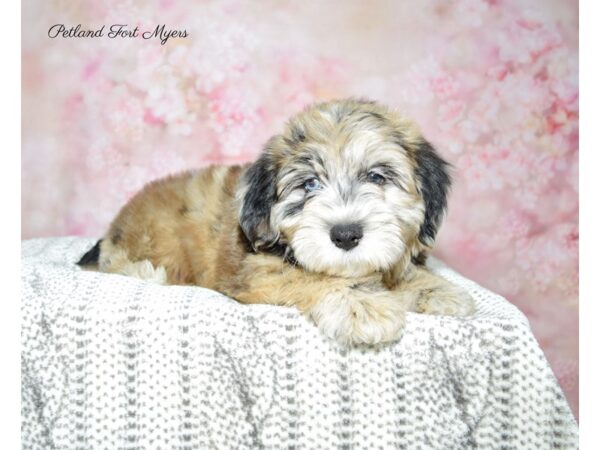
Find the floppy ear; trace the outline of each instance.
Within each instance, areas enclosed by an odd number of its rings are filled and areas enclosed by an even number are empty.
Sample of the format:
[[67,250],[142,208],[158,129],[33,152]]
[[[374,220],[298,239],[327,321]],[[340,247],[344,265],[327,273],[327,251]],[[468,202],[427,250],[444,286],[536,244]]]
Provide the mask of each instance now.
[[420,192],[425,204],[425,213],[424,220],[419,233],[419,240],[425,245],[430,247],[432,246],[447,205],[447,196],[451,183],[449,172],[450,165],[440,157],[432,146],[425,139],[418,147],[415,156],[417,166],[416,169],[416,175],[420,185]]
[[242,201],[239,223],[246,237],[255,250],[272,246],[278,241],[278,233],[273,230],[270,225],[270,215],[272,206],[276,201],[276,168],[269,153],[267,148],[256,162],[252,164],[244,175],[245,191]]

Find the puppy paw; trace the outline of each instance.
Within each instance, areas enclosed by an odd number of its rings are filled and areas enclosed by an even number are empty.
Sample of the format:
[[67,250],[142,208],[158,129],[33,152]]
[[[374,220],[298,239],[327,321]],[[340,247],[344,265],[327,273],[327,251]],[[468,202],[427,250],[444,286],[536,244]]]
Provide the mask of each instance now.
[[389,293],[363,293],[359,295],[330,295],[318,302],[310,311],[310,315],[324,335],[339,342],[343,345],[367,344],[372,345],[395,341],[400,337],[405,321],[405,309],[401,303]]
[[149,260],[142,260],[144,261],[132,262],[124,266],[120,272],[121,274],[134,277],[154,283],[162,285],[167,284],[167,274],[165,268],[162,266],[155,268]]
[[420,292],[416,307],[417,312],[428,314],[453,316],[458,317],[463,317],[472,315],[475,311],[475,303],[473,298],[466,291],[459,287],[449,283],[442,287],[427,289]]

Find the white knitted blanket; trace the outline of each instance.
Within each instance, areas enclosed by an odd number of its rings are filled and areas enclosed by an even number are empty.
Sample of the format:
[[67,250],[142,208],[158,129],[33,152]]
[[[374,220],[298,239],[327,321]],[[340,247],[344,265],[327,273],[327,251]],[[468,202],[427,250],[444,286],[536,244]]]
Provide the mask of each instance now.
[[404,335],[398,343],[384,348],[346,350],[321,336],[316,328],[294,309],[264,305],[244,306],[216,292],[197,287],[161,286],[122,276],[83,271],[73,263],[95,242],[84,237],[28,240],[22,243],[23,296],[22,307],[22,436],[24,449],[338,449],[535,449],[578,448],[578,428],[555,378],[522,313],[505,300],[433,260],[429,264],[437,272],[467,289],[477,299],[477,315],[468,319],[409,314]]

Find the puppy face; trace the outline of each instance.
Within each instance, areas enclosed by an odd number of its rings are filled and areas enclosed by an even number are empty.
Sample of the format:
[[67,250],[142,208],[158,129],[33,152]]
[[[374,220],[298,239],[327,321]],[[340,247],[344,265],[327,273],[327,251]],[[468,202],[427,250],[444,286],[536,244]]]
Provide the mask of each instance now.
[[345,277],[362,276],[378,271],[387,271],[417,255],[432,244],[446,203],[446,194],[449,183],[445,162],[438,157],[412,124],[375,103],[355,100],[343,100],[314,105],[291,119],[284,133],[271,139],[261,157],[248,171],[241,191],[242,201],[240,225],[256,249],[284,248],[307,270]]

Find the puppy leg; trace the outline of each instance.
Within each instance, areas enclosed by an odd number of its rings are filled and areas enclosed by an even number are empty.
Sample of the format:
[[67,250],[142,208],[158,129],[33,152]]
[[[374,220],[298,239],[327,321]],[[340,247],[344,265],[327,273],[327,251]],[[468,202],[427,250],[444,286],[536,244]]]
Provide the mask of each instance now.
[[413,307],[415,312],[455,316],[461,317],[470,315],[475,312],[475,304],[473,298],[463,289],[448,281],[442,277],[433,273],[424,267],[414,265],[405,277],[394,290],[402,292],[411,291],[417,293],[417,300]]
[[325,335],[343,344],[375,344],[389,342],[398,339],[405,324],[405,314],[408,305],[412,303],[413,299],[406,299],[393,293],[374,280],[362,280],[362,285],[347,285],[339,289],[327,292],[305,311],[314,321]]
[[113,245],[112,243],[103,241],[101,245],[101,250],[99,260],[99,269],[104,272],[110,273],[114,273],[133,277],[159,284],[167,284],[167,274],[164,267],[160,266],[155,268],[151,262],[147,259],[139,261],[131,261],[126,251]]
[[403,328],[406,310],[417,302],[417,295],[416,291],[398,292],[391,291],[384,286],[380,276],[366,277],[351,279],[306,272],[302,269],[284,264],[280,258],[266,255],[251,255],[245,258],[242,268],[235,277],[224,282],[218,289],[243,303],[263,303],[296,307],[315,322],[321,331],[327,336],[345,345],[354,344],[373,344],[389,342],[398,339]]
[[155,268],[149,260],[146,259],[141,261],[131,262],[125,265],[118,273],[129,276],[134,277],[154,283],[163,285],[167,283],[167,275],[164,267],[160,266]]

